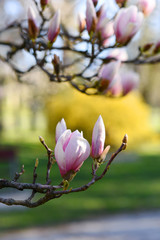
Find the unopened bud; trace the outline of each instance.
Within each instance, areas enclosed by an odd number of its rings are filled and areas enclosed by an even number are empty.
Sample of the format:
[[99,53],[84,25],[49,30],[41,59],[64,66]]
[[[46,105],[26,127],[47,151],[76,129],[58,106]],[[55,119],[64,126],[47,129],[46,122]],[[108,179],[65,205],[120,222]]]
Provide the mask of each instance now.
[[154,50],[153,53],[156,54],[160,52],[160,43],[159,41],[156,45]]
[[36,20],[35,13],[31,7],[28,9],[28,33],[30,38],[34,40],[37,38],[39,31],[39,29],[37,25]]
[[97,20],[96,12],[94,7],[93,2],[92,0],[87,0],[86,15],[86,22],[87,28],[89,35],[93,34],[95,30],[96,26]]
[[124,7],[127,1],[128,0],[116,0],[116,2],[120,7]]
[[39,139],[41,143],[44,143],[44,138],[40,136],[39,135]]
[[39,162],[38,157],[35,162],[35,166],[37,169]]
[[149,43],[140,48],[141,53],[142,52],[146,52],[151,49],[151,48],[153,45],[153,43]]
[[54,44],[53,43],[56,39],[60,31],[60,10],[57,10],[50,22],[49,29],[48,28],[48,32],[47,36],[48,34],[48,39],[50,44]]
[[122,142],[124,145],[123,146],[123,150],[125,150],[127,146],[128,140],[128,136],[129,135],[125,134],[123,139]]
[[59,75],[60,69],[60,60],[59,55],[58,57],[55,53],[54,55],[54,59],[53,57],[52,63],[54,67],[54,72],[55,70],[56,75]]
[[98,0],[92,0],[95,7],[96,7],[96,6],[98,2]]
[[44,9],[49,2],[49,0],[42,0],[40,1],[41,5],[43,11]]

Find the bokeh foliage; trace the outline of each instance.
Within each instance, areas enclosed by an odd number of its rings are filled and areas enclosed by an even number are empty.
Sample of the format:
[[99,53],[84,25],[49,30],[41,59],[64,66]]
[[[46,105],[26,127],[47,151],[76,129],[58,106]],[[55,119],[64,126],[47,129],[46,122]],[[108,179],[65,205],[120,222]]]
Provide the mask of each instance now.
[[92,129],[99,115],[101,114],[103,118],[106,128],[106,144],[110,144],[116,147],[120,145],[123,136],[126,132],[129,137],[129,146],[132,147],[136,146],[144,141],[150,140],[155,137],[155,133],[153,131],[151,126],[150,119],[151,110],[149,106],[143,100],[139,93],[135,92],[126,96],[127,97],[110,99],[103,96],[87,96],[77,92],[69,88],[68,88],[60,93],[54,96],[49,98],[46,105],[46,112],[48,124],[48,130],[50,134],[54,135],[55,127],[58,121],[64,118],[67,124],[67,127],[73,130],[78,129],[83,131],[85,137],[91,142]]

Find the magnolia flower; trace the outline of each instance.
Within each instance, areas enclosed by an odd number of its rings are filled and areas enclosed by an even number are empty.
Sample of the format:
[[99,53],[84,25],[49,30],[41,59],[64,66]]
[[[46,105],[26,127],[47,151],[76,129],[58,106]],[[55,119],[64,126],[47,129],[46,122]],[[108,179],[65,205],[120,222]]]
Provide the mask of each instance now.
[[62,177],[67,180],[71,180],[72,176],[79,170],[83,163],[88,157],[90,154],[90,146],[88,142],[85,138],[83,138],[82,134],[77,130],[72,133],[71,130],[65,130],[59,138],[56,144],[55,149],[55,157]]
[[127,94],[134,89],[137,88],[139,81],[139,75],[133,71],[130,71],[126,72],[122,72],[121,74],[121,78],[122,92],[123,96]]
[[63,119],[59,122],[58,123],[56,127],[56,135],[55,139],[56,137],[56,142],[57,142],[59,138],[66,129],[67,131],[67,128],[66,123],[64,119]]
[[154,9],[156,5],[156,0],[138,0],[137,7],[138,5],[139,10],[143,12],[145,16],[146,15],[147,16],[151,14],[151,13]]
[[103,153],[105,140],[105,128],[103,120],[101,116],[102,115],[100,115],[93,129],[92,138],[92,139],[91,156],[96,159],[97,158],[99,158],[102,153]]
[[119,61],[113,61],[107,64],[104,64],[101,68],[98,74],[99,80],[100,78],[100,83],[99,90],[100,92],[104,92],[114,84],[116,79],[115,78],[116,75],[119,70],[121,62]]
[[87,0],[86,15],[86,22],[87,28],[89,35],[92,31],[94,32],[96,25],[97,20],[96,13],[93,3],[93,1],[91,0]]
[[52,43],[55,41],[60,31],[60,10],[58,10],[53,17],[50,22],[49,28],[48,31],[48,40]]
[[140,28],[142,24],[143,18],[143,14],[140,12],[138,12],[138,8],[135,6],[131,6],[129,7],[120,9],[115,19],[114,26],[114,30],[116,37],[116,41],[121,44],[127,44],[131,39],[138,31]]
[[29,37],[32,39],[36,39],[38,35],[39,31],[38,25],[37,25],[35,13],[33,9],[34,8],[29,7],[28,12],[28,29]]

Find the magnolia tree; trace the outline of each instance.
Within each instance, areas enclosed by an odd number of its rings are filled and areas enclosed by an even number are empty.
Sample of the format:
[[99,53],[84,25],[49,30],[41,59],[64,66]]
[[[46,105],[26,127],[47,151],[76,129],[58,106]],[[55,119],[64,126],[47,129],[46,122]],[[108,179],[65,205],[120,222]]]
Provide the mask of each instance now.
[[[86,0],[86,17],[78,16],[78,33],[72,34],[70,30],[61,22],[61,14],[59,10],[53,12],[50,8],[49,0],[32,1],[38,11],[41,21],[38,22],[33,8],[29,6],[28,13],[28,18],[20,22],[16,21],[1,29],[0,34],[6,33],[14,29],[18,30],[20,41],[18,43],[11,40],[0,40],[0,45],[9,47],[5,56],[0,53],[1,61],[8,63],[15,72],[20,80],[22,75],[32,71],[37,67],[46,74],[51,81],[59,83],[67,82],[76,89],[81,92],[89,95],[102,94],[111,97],[117,97],[126,95],[137,86],[139,79],[138,74],[130,70],[122,71],[122,66],[129,63],[140,64],[160,62],[160,58],[158,54],[160,51],[160,42],[154,43],[150,42],[140,47],[138,55],[133,59],[128,58],[125,48],[141,28],[143,22],[148,15],[152,12],[156,5],[155,0],[139,0],[133,1],[133,6],[126,0],[115,0],[119,8],[114,17],[110,18],[105,4],[101,5],[101,1],[95,0]],[[102,117],[100,115],[93,129],[91,148],[88,142],[78,130],[72,132],[66,126],[64,118],[56,125],[56,145],[54,151],[47,146],[43,138],[40,136],[40,141],[47,150],[48,158],[46,177],[46,184],[36,183],[38,162],[37,158],[33,172],[33,179],[32,183],[24,183],[20,182],[20,178],[24,171],[24,165],[19,173],[16,173],[13,180],[0,179],[0,188],[14,188],[21,191],[28,189],[32,191],[31,195],[25,200],[18,200],[0,197],[0,202],[9,205],[21,205],[32,208],[43,204],[52,199],[61,197],[64,194],[83,191],[87,189],[97,181],[103,178],[117,154],[126,148],[128,138],[125,134],[120,147],[107,161],[106,156],[111,146],[104,147],[105,137],[105,128]],[[90,156],[93,160],[91,181],[83,186],[73,189],[69,187],[70,182],[80,169],[83,163]],[[24,71],[17,67],[13,60],[17,53],[24,50],[34,57],[34,62],[29,68]],[[53,163],[57,163],[63,180],[56,186],[52,184],[50,177],[50,171]],[[71,52],[74,60],[66,63],[62,57],[65,52]],[[100,176],[96,173],[98,169],[102,164],[106,164]],[[37,200],[36,193],[41,193],[43,196]],[[62,53],[59,55],[54,53],[55,49]],[[83,63],[83,67],[77,67],[77,63]],[[68,71],[71,67],[72,71]]]

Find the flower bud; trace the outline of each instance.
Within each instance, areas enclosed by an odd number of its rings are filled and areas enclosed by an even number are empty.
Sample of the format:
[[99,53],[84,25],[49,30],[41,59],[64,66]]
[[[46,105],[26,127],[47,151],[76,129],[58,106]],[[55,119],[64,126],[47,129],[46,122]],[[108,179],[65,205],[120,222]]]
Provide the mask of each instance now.
[[140,51],[142,52],[146,52],[150,50],[152,48],[153,44],[154,43],[148,43],[144,45],[145,46],[140,47]]
[[129,135],[125,134],[123,140],[122,139],[123,146],[122,150],[125,150],[127,146],[128,140],[128,136]]
[[156,5],[156,1],[154,0],[139,0],[137,5],[138,5],[139,10],[143,12],[145,16],[146,15],[147,16],[151,14],[154,9]]
[[65,130],[59,138],[56,144],[55,149],[55,156],[61,175],[64,179],[70,181],[75,174],[80,168],[85,160],[89,157],[90,153],[90,146],[87,140],[82,137],[81,133],[77,130],[72,133],[71,130]]
[[39,29],[36,22],[36,18],[35,13],[33,9],[34,8],[29,7],[28,12],[28,33],[31,40],[32,38],[34,41],[37,37],[39,33]]
[[98,74],[99,80],[100,78],[99,86],[99,90],[100,92],[104,92],[105,93],[107,89],[114,85],[116,79],[115,77],[117,73],[119,70],[121,62],[119,61],[113,61],[107,64],[104,64],[101,68]]
[[58,10],[53,17],[50,22],[49,28],[48,31],[48,39],[50,43],[53,43],[56,39],[60,31],[60,10]]
[[128,143],[128,136],[129,135],[125,134],[123,139],[122,142],[126,144]]
[[97,3],[98,5],[98,0],[92,0],[95,7],[96,7]]
[[92,137],[92,141],[91,154],[92,158],[97,159],[98,159],[103,152],[104,148],[105,138],[105,128],[102,117],[100,116],[102,115],[100,115],[93,129]]
[[44,9],[49,2],[49,0],[40,0],[40,3],[43,10],[44,10]]
[[120,7],[125,6],[125,5],[127,1],[128,0],[116,0],[116,2]]
[[91,0],[87,0],[86,15],[86,22],[88,33],[91,34],[91,32],[94,32],[96,27],[97,20],[96,13],[93,3],[93,1]]
[[56,134],[55,139],[56,137],[56,142],[57,142],[59,138],[63,133],[63,132],[67,130],[67,128],[66,123],[64,119],[63,119],[59,122],[58,123],[56,127]]
[[143,15],[140,11],[139,13],[138,10],[136,6],[131,6],[129,7],[120,9],[115,19],[114,26],[114,30],[116,37],[116,39],[117,43],[125,45],[126,44],[130,41],[133,36],[137,33],[140,28],[142,24],[143,19]]
[[60,61],[59,56],[58,57],[55,53],[54,55],[54,59],[53,57],[52,63],[54,67],[55,74],[58,76],[60,71],[60,65],[61,65]]
[[160,42],[158,42],[155,47],[153,53],[155,54],[160,53]]

